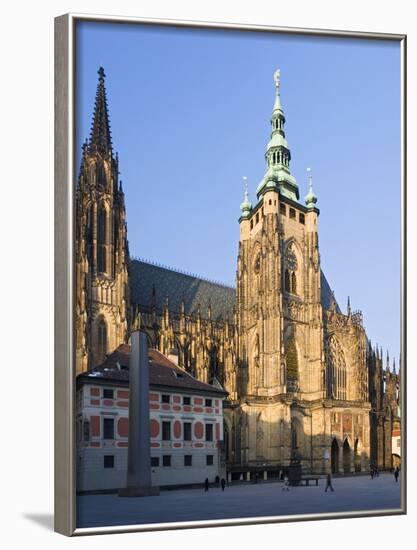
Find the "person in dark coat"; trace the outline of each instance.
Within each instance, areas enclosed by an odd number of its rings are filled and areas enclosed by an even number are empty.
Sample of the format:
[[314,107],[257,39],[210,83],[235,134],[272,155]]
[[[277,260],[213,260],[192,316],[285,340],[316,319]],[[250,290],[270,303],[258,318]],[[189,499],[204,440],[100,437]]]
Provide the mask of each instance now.
[[205,491],[207,492],[209,489],[209,481],[207,477],[205,480],[204,486],[205,484]]
[[215,482],[218,488],[220,485],[220,477],[217,475],[215,478]]
[[224,478],[222,478],[221,481],[221,485],[222,491],[224,491],[226,484],[226,482]]
[[399,470],[398,466],[397,466],[394,472],[395,481],[398,482],[399,474]]
[[326,477],[326,484],[325,491],[326,493],[329,487],[333,493],[334,489],[332,485],[332,480],[331,475],[329,472]]

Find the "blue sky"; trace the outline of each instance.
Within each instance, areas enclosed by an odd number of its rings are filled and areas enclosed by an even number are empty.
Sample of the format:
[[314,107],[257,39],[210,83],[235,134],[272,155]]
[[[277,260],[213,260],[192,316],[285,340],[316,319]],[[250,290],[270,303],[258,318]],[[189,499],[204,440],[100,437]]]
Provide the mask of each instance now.
[[239,230],[238,221],[243,194],[242,176],[247,176],[251,200],[255,203],[255,190],[265,171],[264,154],[270,131],[269,121],[274,100],[273,72],[281,69],[281,96],[286,118],[286,135],[292,155],[291,171],[298,181],[301,198],[308,192],[306,168],[312,167],[314,189],[318,197],[321,265],[343,311],[349,294],[353,309],[362,309],[368,336],[398,359],[400,342],[400,44],[391,42],[278,34],[79,22],[77,37],[77,150],[89,134],[99,66],[104,66],[114,148],[118,152],[127,205],[128,236],[131,254],[234,286]]

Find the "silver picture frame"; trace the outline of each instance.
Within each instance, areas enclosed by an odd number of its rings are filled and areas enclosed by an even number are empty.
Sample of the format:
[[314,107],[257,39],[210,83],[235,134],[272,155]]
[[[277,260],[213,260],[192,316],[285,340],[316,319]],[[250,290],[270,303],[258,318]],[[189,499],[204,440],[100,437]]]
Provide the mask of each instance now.
[[[54,395],[55,410],[55,474],[55,531],[66,536],[208,527],[217,526],[254,524],[356,517],[406,514],[406,486],[407,472],[406,439],[407,409],[406,288],[406,163],[407,159],[406,138],[406,69],[407,37],[401,34],[371,33],[323,29],[312,29],[190,21],[135,18],[71,13],[57,17],[55,21],[55,368]],[[401,508],[393,510],[357,511],[330,514],[296,515],[244,519],[151,524],[93,528],[76,528],[76,512],[75,395],[74,326],[74,228],[75,128],[75,30],[77,23],[82,21],[164,26],[248,31],[329,37],[346,37],[358,39],[386,40],[398,42],[401,48],[401,286],[401,401],[402,421],[401,454],[404,465],[401,470],[402,491],[401,496]]]

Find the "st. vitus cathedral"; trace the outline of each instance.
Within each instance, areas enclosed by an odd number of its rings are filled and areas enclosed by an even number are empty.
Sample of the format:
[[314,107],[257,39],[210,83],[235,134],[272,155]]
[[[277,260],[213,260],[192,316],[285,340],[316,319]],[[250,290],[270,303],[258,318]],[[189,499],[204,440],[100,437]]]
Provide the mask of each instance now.
[[232,476],[250,475],[260,469],[273,474],[288,464],[295,450],[306,472],[351,472],[368,470],[370,466],[390,468],[400,453],[391,443],[400,428],[399,379],[394,364],[391,371],[388,356],[384,368],[381,350],[372,348],[364,330],[361,312],[352,312],[348,301],[347,313],[343,314],[320,267],[317,198],[312,189],[312,179],[304,204],[300,203],[298,185],[290,170],[291,153],[284,133],[285,119],[280,97],[280,71],[274,74],[276,93],[271,120],[271,135],[266,152],[266,172],[256,191],[256,205],[249,203],[247,190],[241,207],[239,252],[237,262],[236,289],[161,266],[129,257],[124,195],[119,177],[119,160],[113,152],[103,69],[100,68],[90,139],[84,144],[76,197],[76,368],[77,375],[101,363],[106,355],[128,340],[132,327],[146,332],[150,346],[158,349],[200,380],[223,387],[229,393],[224,412],[224,458]]

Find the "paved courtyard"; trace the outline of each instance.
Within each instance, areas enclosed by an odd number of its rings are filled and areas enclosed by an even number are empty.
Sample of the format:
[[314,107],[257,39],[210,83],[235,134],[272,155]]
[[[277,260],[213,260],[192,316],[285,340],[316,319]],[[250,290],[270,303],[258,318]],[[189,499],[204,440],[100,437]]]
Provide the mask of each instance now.
[[162,491],[159,496],[139,498],[121,498],[116,495],[86,495],[77,497],[77,527],[92,527],[209,520],[247,518],[287,515],[397,509],[400,507],[400,482],[396,483],[392,474],[382,474],[373,480],[368,476],[333,478],[334,493],[324,492],[325,480],[321,479],[318,486],[300,487],[291,487],[288,492],[282,490],[283,484],[279,482],[227,486],[224,492],[216,488],[211,488],[207,493],[202,489],[195,489]]

